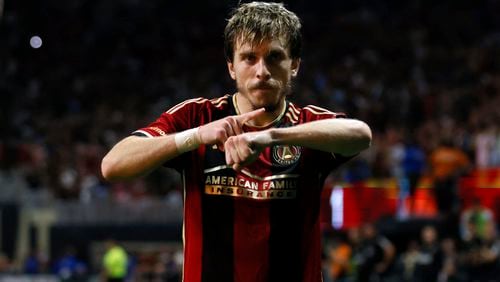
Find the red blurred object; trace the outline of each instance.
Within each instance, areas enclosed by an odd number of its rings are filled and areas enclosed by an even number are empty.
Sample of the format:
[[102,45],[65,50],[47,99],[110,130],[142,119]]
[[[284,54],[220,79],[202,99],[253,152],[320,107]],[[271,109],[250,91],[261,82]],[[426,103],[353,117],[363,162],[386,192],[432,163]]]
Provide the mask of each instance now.
[[[342,230],[359,225],[366,222],[372,222],[384,216],[395,216],[398,202],[399,190],[395,179],[389,179],[387,180],[372,180],[363,182],[336,186],[341,187],[343,200],[341,210],[334,210],[341,213],[342,223]],[[462,209],[468,208],[475,197],[479,198],[484,205],[492,209],[497,219],[500,215],[500,167],[491,169],[475,170],[466,177],[460,178],[459,191],[459,195],[462,202]],[[414,207],[410,214],[411,217],[426,217],[428,218],[437,216],[437,211],[431,179],[423,177],[420,181],[414,197]],[[323,190],[322,197],[321,221],[323,229],[332,229],[332,209],[330,205],[330,198],[333,188],[330,182]],[[406,202],[411,201],[407,197]]]

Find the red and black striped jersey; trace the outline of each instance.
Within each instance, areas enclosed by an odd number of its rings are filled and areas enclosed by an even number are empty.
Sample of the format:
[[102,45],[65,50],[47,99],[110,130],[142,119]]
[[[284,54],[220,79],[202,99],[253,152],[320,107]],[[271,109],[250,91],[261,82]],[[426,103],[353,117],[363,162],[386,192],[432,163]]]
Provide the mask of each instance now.
[[[282,145],[265,148],[257,160],[238,173],[226,165],[224,153],[209,146],[202,145],[196,150],[183,154],[164,165],[182,172],[184,184],[184,282],[267,281],[321,281],[321,242],[319,217],[321,189],[326,176],[349,158],[303,147]],[[194,128],[236,113],[232,94],[211,100],[202,98],[188,100],[173,107],[148,126],[132,134],[154,137]],[[284,111],[269,127],[288,127],[312,121],[343,116],[315,106],[299,107],[287,101]],[[244,131],[264,130],[244,125]]]

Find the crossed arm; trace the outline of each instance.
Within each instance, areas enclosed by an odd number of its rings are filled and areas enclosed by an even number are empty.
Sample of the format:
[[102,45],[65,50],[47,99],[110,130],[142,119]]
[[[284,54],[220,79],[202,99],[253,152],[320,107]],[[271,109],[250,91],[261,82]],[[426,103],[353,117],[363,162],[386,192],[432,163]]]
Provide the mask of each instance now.
[[[237,116],[230,116],[199,127],[195,137],[197,144],[216,145],[220,150],[225,151],[226,163],[232,166],[234,170],[239,170],[256,159],[265,147],[283,144],[301,146],[347,156],[353,155],[369,147],[371,140],[371,130],[364,122],[353,119],[328,119],[311,122],[287,128],[271,128],[263,131],[244,133],[242,129],[244,123],[264,113],[263,108]],[[147,174],[165,162],[179,155],[180,151],[175,139],[177,133],[155,138],[146,138],[135,136],[127,137],[115,145],[103,159],[101,166],[103,176],[108,180],[123,180],[130,179]]]

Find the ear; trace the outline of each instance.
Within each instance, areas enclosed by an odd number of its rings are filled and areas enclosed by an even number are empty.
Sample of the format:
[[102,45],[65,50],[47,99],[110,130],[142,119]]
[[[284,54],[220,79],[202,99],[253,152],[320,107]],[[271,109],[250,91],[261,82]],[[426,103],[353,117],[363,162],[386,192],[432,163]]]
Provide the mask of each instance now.
[[298,73],[300,65],[301,59],[299,58],[295,59],[292,59],[291,68],[292,77],[296,77]]
[[233,80],[236,80],[236,75],[234,69],[234,65],[231,61],[227,61],[227,63],[228,71],[230,75]]

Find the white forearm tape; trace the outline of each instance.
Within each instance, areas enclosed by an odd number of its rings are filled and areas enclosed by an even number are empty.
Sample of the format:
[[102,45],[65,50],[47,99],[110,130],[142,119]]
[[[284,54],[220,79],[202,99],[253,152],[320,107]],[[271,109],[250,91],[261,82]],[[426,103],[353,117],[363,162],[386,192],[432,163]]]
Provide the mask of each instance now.
[[182,153],[193,150],[197,148],[198,148],[201,143],[201,141],[198,132],[198,127],[176,133],[174,137],[176,146],[178,151],[182,154]]

